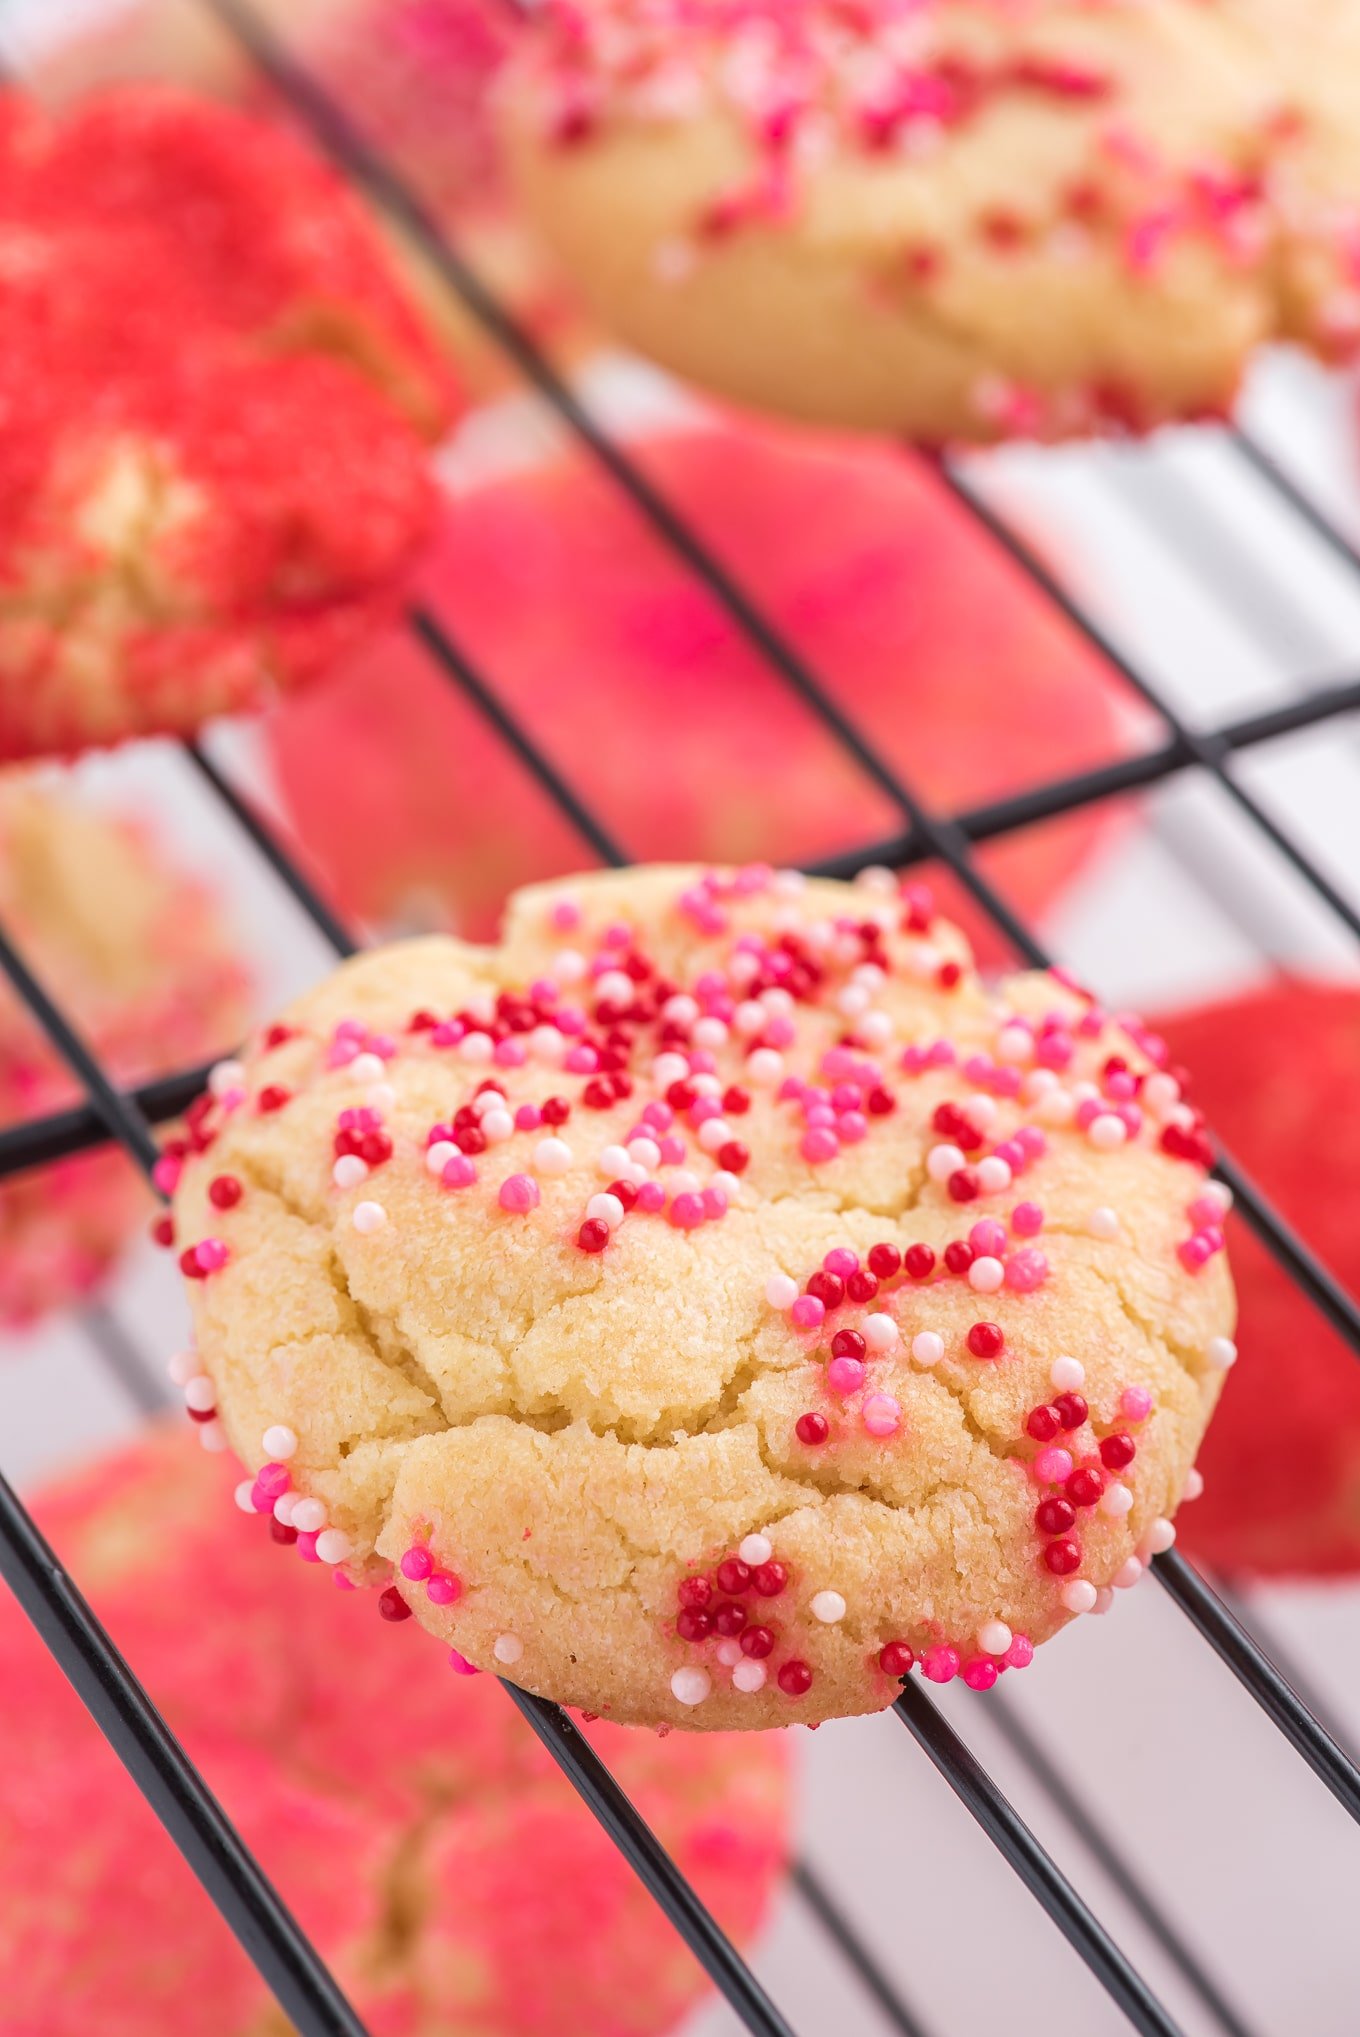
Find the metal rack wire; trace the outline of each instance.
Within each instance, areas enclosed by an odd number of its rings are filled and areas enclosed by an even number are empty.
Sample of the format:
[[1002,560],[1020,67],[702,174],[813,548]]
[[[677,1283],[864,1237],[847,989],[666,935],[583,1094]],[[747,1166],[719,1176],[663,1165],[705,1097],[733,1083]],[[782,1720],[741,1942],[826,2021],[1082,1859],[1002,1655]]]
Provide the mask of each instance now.
[[[827,874],[848,875],[870,863],[936,860],[948,869],[1024,960],[1047,963],[1041,943],[974,862],[976,845],[1193,770],[1210,777],[1353,937],[1360,936],[1360,914],[1232,769],[1239,753],[1360,709],[1360,682],[1311,689],[1305,697],[1207,731],[1192,729],[1001,514],[966,467],[940,463],[939,481],[1025,572],[1162,724],[1164,739],[1152,748],[957,814],[933,812],[838,705],[818,675],[555,370],[471,268],[391,165],[370,147],[340,105],[277,43],[240,0],[202,0],[350,177],[414,237],[439,274],[778,678],[795,693],[901,815],[898,833],[818,866]],[[283,2007],[305,2037],[362,2037],[362,2025],[8,1486],[0,1479],[0,1570]],[[915,1740],[1137,2031],[1175,2037],[1179,2027],[920,1685],[910,1683],[895,1708]],[[176,1115],[201,1088],[205,1070],[191,1069],[129,1091],[118,1088],[0,929],[0,968],[79,1081],[86,1101],[64,1112],[0,1132],[0,1177],[115,1139],[148,1175],[157,1153],[152,1126]],[[751,2031],[793,2037],[788,2024],[584,1739],[561,1709],[506,1686],[512,1699]],[[1153,1564],[1170,1597],[1353,1819],[1360,1819],[1360,1771],[1236,1612],[1177,1554]],[[1252,2037],[1250,2026],[1096,1817],[1013,1712],[996,1706],[1002,1735],[1227,2037]],[[628,854],[440,621],[415,609],[408,625],[436,665],[502,739],[598,860],[622,866]],[[1227,1155],[1219,1166],[1247,1220],[1313,1304],[1360,1354],[1360,1309]],[[197,746],[186,746],[195,770],[338,955],[356,944],[248,800]],[[921,2025],[808,1863],[796,1864],[795,1886],[902,2037],[923,2037]],[[1360,553],[1261,446],[1239,433],[1232,442],[1245,467],[1359,574]],[[86,1322],[107,1366],[143,1409],[160,1398],[114,1323],[96,1312]]]

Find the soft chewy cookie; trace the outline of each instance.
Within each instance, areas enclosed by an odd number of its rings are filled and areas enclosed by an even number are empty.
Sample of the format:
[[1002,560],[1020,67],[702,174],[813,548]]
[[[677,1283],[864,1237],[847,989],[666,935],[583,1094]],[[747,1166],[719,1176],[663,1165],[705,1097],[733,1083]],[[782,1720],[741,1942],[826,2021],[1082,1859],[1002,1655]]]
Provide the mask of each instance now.
[[620,334],[668,366],[735,397],[815,420],[903,432],[931,442],[1133,429],[1224,409],[1255,345],[1293,338],[1328,356],[1353,354],[1360,331],[1354,268],[1360,201],[1356,84],[1360,28],[1345,0],[1111,0],[710,0],[543,0],[505,96],[505,114],[521,190],[545,237]]
[[[663,2037],[704,1991],[703,1975],[657,1907],[493,1679],[453,1676],[434,1651],[389,1628],[372,1646],[369,1599],[322,1589],[271,1539],[272,1521],[233,1526],[230,1472],[163,1432],[87,1467],[35,1501],[38,1518],[188,1752],[377,2037]],[[0,1729],[16,1758],[0,1770],[0,1993],[6,2037],[282,2037],[291,2028],[17,1606],[0,1594]],[[604,1724],[584,1730],[724,1928],[743,1945],[754,1935],[779,1884],[789,1825],[788,1759],[780,1743],[644,1736]],[[211,1602],[214,1617],[185,1624],[185,1607]]]
[[181,732],[322,672],[342,648],[391,613],[436,504],[424,444],[448,422],[454,399],[448,375],[354,200],[297,140],[271,123],[161,88],[129,87],[93,98],[55,118],[13,93],[0,98],[0,751],[8,759],[165,730]]
[[[596,463],[565,447],[540,463],[458,489],[420,573],[422,594],[635,857],[810,862],[900,829],[900,815],[788,686],[773,676],[696,579],[676,562]],[[945,810],[979,804],[1027,783],[1108,762],[1129,733],[1109,672],[913,457],[861,440],[811,439],[765,422],[716,420],[635,437],[631,454],[806,657],[887,760]],[[265,730],[287,811],[346,911],[382,928],[487,936],[514,885],[576,867],[580,839],[409,632],[393,627],[354,654],[328,684],[282,701]],[[1096,807],[985,848],[983,862],[1022,912],[1040,920],[1111,832],[1111,814]],[[959,916],[989,961],[1005,953],[983,915],[964,897]],[[638,768],[664,748],[667,769]]]
[[[246,1022],[248,982],[217,901],[203,885],[167,867],[163,853],[145,829],[84,804],[77,797],[9,774],[0,779],[0,924],[115,1077],[129,1083],[200,1062],[237,1039]],[[51,1308],[75,1301],[93,1290],[147,1210],[146,1193],[132,1165],[116,1149],[75,1156],[0,1180],[0,1328],[22,1328]],[[78,1086],[32,1017],[7,985],[0,989],[0,1126],[66,1109],[79,1098]]]
[[[1227,1575],[1350,1577],[1360,1571],[1360,1361],[1258,1239],[1245,1229],[1234,1241],[1234,1263],[1242,1299],[1241,1357],[1203,1459],[1204,1497],[1187,1518],[1188,1551]],[[1360,1169],[1348,1128],[1360,1106],[1360,995],[1352,985],[1283,979],[1242,995],[1170,1015],[1159,1023],[1176,1058],[1188,1065],[1200,1100],[1244,1166],[1348,1290],[1360,1292],[1360,1260],[1354,1216]]]
[[253,1473],[240,1498],[298,1528],[302,1554],[376,1581],[463,1656],[552,1697],[624,1720],[754,1728],[880,1708],[911,1664],[983,1687],[1171,1541],[1173,1514],[1231,1353],[1231,1292],[1203,1131],[1136,1020],[1116,1020],[1052,976],[1014,978],[994,997],[977,979],[960,936],[884,871],[855,888],[752,869],[728,874],[660,867],[519,892],[496,950],[435,938],[364,956],[298,1004],[245,1062],[222,1071],[174,1203],[204,1368],[189,1401],[216,1410]]

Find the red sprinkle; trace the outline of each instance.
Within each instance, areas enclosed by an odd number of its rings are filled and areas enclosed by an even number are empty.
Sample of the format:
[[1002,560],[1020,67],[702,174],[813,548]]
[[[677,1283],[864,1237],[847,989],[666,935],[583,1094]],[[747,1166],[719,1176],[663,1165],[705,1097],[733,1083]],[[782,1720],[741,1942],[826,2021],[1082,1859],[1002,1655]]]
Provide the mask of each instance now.
[[1113,1471],[1123,1469],[1132,1462],[1136,1454],[1136,1446],[1132,1438],[1124,1433],[1114,1433],[1102,1440],[1099,1447],[1101,1459],[1105,1466]]
[[888,1676],[903,1677],[910,1673],[915,1661],[914,1651],[906,1642],[894,1641],[884,1645],[877,1658],[879,1666]]
[[922,1243],[917,1243],[910,1246],[905,1253],[903,1262],[907,1273],[915,1280],[923,1280],[933,1272],[936,1264],[936,1255],[933,1249]]
[[994,1359],[1000,1355],[1004,1347],[1004,1334],[999,1325],[992,1322],[980,1321],[971,1326],[967,1336],[967,1345],[970,1352],[979,1359]]
[[390,1585],[379,1594],[378,1609],[381,1617],[386,1621],[396,1623],[403,1621],[411,1616],[411,1608],[396,1585]]
[[706,1606],[712,1595],[712,1585],[707,1577],[701,1575],[685,1578],[678,1587],[677,1596],[681,1605],[692,1609]]
[[1043,1560],[1049,1571],[1057,1575],[1068,1575],[1078,1569],[1082,1560],[1081,1546],[1073,1539],[1066,1538],[1052,1541],[1043,1552]]
[[1086,1400],[1079,1394],[1067,1392],[1058,1395],[1051,1404],[1063,1429],[1070,1431],[1081,1427],[1087,1419],[1089,1411]]
[[1051,1536],[1066,1535],[1075,1524],[1075,1508],[1068,1499],[1054,1496],[1041,1501],[1035,1511],[1035,1523],[1040,1532]]
[[699,1642],[708,1636],[713,1623],[712,1618],[708,1611],[699,1607],[681,1609],[676,1621],[676,1630],[680,1638],[688,1642]]
[[[872,1247],[867,1256],[867,1265],[869,1272],[881,1281],[894,1277],[902,1267],[903,1256],[896,1246],[889,1243],[880,1243]],[[920,1246],[910,1248],[913,1253],[927,1253],[928,1248]],[[934,1257],[933,1253],[929,1255],[930,1264],[924,1269],[928,1272],[933,1267]]]
[[751,1575],[751,1581],[759,1594],[766,1597],[779,1596],[786,1587],[788,1579],[787,1567],[776,1559],[757,1566]]
[[291,1092],[283,1086],[270,1084],[262,1088],[258,1094],[256,1101],[256,1110],[261,1114],[273,1113],[284,1107],[291,1099]]
[[829,1434],[829,1425],[825,1417],[819,1413],[810,1412],[800,1416],[795,1426],[795,1432],[799,1440],[805,1444],[814,1447],[825,1443]]
[[813,1681],[813,1673],[807,1662],[794,1658],[782,1665],[778,1672],[777,1680],[780,1688],[787,1696],[798,1697],[804,1695],[810,1688]]
[[719,1589],[726,1594],[734,1596],[745,1592],[750,1588],[752,1580],[751,1568],[739,1558],[729,1556],[720,1563],[716,1572],[716,1581]]
[[591,1218],[585,1220],[581,1225],[577,1235],[578,1246],[584,1251],[591,1254],[598,1254],[604,1250],[609,1241],[610,1235],[609,1225],[601,1219]]
[[775,1644],[775,1631],[767,1626],[748,1626],[742,1633],[739,1644],[743,1653],[749,1657],[757,1659],[767,1657],[772,1651]]
[[1091,1468],[1079,1468],[1073,1472],[1066,1482],[1064,1490],[1071,1502],[1077,1507],[1091,1507],[1099,1501],[1105,1489],[1105,1480],[1099,1472]]
[[1026,1420],[1026,1429],[1031,1438],[1040,1442],[1050,1442],[1057,1434],[1061,1426],[1060,1418],[1055,1408],[1048,1405],[1040,1405],[1031,1410]]
[[242,1184],[236,1177],[229,1175],[220,1175],[211,1181],[207,1191],[210,1202],[219,1210],[230,1210],[240,1202],[243,1192]]

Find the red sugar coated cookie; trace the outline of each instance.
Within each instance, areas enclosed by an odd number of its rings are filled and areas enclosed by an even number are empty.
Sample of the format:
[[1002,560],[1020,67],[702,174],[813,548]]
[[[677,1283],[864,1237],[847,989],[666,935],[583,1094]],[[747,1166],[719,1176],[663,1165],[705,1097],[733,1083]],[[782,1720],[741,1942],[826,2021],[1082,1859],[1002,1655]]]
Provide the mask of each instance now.
[[162,88],[110,91],[56,121],[13,94],[0,100],[0,690],[0,758],[59,751],[160,730],[183,731],[322,672],[337,652],[390,613],[436,505],[421,443],[444,429],[455,403],[450,376],[353,198],[294,138],[266,122]]
[[[1338,1576],[1360,1571],[1360,1362],[1245,1224],[1236,1226],[1232,1261],[1240,1295],[1239,1357],[1199,1460],[1205,1483],[1203,1498],[1182,1516],[1187,1553],[1228,1574]],[[1348,1128],[1360,1103],[1360,993],[1351,987],[1289,981],[1157,1021],[1173,1052],[1192,1071],[1196,1096],[1212,1126],[1318,1256],[1352,1293],[1360,1292],[1360,1254],[1355,1221],[1360,1165]]]
[[[650,2037],[670,2029],[704,1990],[699,1968],[493,1679],[455,1675],[405,1631],[375,1628],[370,1598],[324,1589],[271,1540],[268,1522],[233,1513],[230,1470],[161,1432],[87,1470],[36,1504],[41,1524],[376,2037]],[[11,1874],[0,1909],[0,1996],[5,2037],[139,2037],[171,2028],[181,2037],[270,2037],[286,2028],[263,1986],[17,1608],[0,1602],[0,1732],[25,1753],[0,1771],[0,1852]],[[588,1726],[591,1740],[725,1928],[745,1943],[760,1924],[782,1869],[787,1832],[787,1753],[776,1739],[756,1745]]]
[[[146,830],[10,775],[0,781],[0,922],[62,1008],[76,1014],[83,1034],[117,1078],[130,1083],[201,1061],[237,1038],[246,1021],[248,981],[213,898],[202,885],[170,869]],[[18,1328],[94,1289],[151,1205],[139,1178],[124,1156],[108,1148],[0,1180],[0,1328]],[[0,1127],[59,1111],[79,1101],[78,1085],[8,987],[0,989]]]
[[[564,455],[547,465],[469,489],[451,507],[423,578],[425,597],[634,856],[808,861],[901,832],[900,816],[606,479],[583,459]],[[910,457],[892,450],[719,421],[638,441],[633,454],[814,667],[888,760],[939,809],[948,810],[1107,759],[1123,745],[1127,726],[1106,671]],[[525,880],[576,868],[582,844],[407,632],[394,632],[353,658],[323,691],[283,703],[269,725],[278,779],[301,838],[346,911],[381,925],[450,926],[474,939],[492,932],[504,893]],[[981,861],[1024,915],[1040,916],[1110,827],[1109,817],[1087,812],[984,850]],[[974,907],[936,879],[937,891],[987,962],[1002,959],[996,936]]]

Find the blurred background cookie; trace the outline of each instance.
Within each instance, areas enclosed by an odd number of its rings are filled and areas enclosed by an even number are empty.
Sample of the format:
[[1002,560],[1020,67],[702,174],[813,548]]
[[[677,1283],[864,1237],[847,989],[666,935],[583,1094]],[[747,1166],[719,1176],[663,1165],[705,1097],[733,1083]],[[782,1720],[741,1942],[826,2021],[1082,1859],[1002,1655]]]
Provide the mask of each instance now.
[[[428,1644],[377,1620],[370,1595],[335,1592],[273,1541],[267,1519],[244,1520],[230,1504],[235,1471],[162,1429],[38,1498],[34,1512],[182,1742],[378,2037],[662,2037],[707,1988],[697,1964],[493,1677],[457,1676]],[[16,1605],[0,1600],[0,1731],[23,1736],[25,1757],[0,1771],[0,1854],[16,1866],[0,1909],[0,1996],[13,2037],[141,2037],[172,2029],[183,2037],[281,2037],[286,2027],[266,1990]],[[649,1735],[589,1724],[584,1729],[668,1850],[737,1943],[748,1944],[767,1914],[784,1866],[789,1814],[787,1742]]]
[[[234,1043],[246,1024],[249,977],[216,901],[201,883],[177,872],[148,828],[98,812],[75,794],[10,773],[0,776],[0,922],[46,990],[74,1015],[84,1037],[117,1078],[128,1084],[200,1062]],[[92,1293],[152,1203],[122,1151],[108,1147],[0,1179],[0,1329],[24,1328],[45,1312]],[[7,984],[0,988],[0,1127],[59,1111],[80,1100],[79,1086]]]

